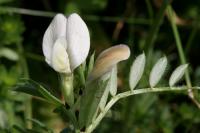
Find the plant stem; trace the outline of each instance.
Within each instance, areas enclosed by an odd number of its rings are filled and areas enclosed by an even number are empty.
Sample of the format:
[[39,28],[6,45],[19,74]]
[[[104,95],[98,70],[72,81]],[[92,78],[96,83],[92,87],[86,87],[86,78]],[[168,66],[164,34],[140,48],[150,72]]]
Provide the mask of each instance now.
[[150,19],[153,19],[153,10],[152,5],[150,0],[145,0],[145,1],[147,8],[147,9]]
[[61,80],[61,86],[62,84],[61,89],[62,93],[64,97],[66,103],[67,103],[71,108],[74,103],[74,94],[73,89],[74,91],[73,86],[73,74],[60,74]]
[[195,37],[197,32],[199,29],[199,25],[196,21],[193,25],[193,27],[190,35],[186,44],[185,50],[186,48],[186,54],[188,54],[191,48],[191,45]]
[[[117,94],[116,96],[112,97],[110,101],[109,101],[104,109],[92,123],[88,128],[87,128],[85,133],[90,133],[94,130],[104,117],[106,114],[115,103],[119,100],[123,98],[125,98],[129,96],[140,94],[149,93],[159,92],[174,91],[183,91],[188,90],[188,87],[187,86],[184,86],[180,87],[169,87],[153,88],[147,88],[139,89],[131,91],[129,91]],[[191,87],[191,89],[193,89],[200,90],[200,87]]]
[[151,55],[150,55],[152,52],[154,45],[155,40],[159,29],[163,19],[165,12],[166,9],[169,3],[169,0],[163,0],[163,3],[157,15],[156,16],[155,21],[154,19],[153,23],[152,27],[151,27],[148,35],[146,41],[145,40],[146,51],[148,51],[148,57],[151,57]]
[[78,69],[78,71],[80,79],[81,85],[83,85],[84,87],[86,80],[85,82],[85,77],[84,73],[83,66],[80,66]]
[[14,117],[15,119],[15,116],[13,108],[13,103],[7,101],[6,100],[4,105],[5,105],[4,109],[5,108],[8,120],[9,127],[13,133],[13,131],[11,127],[15,124]]
[[[172,7],[169,5],[167,9],[167,12],[169,16],[169,19],[171,23],[171,25],[173,32],[175,38],[176,44],[178,51],[181,62],[181,64],[186,64],[186,59],[184,53],[184,52],[181,41],[177,26],[175,22],[175,17]],[[190,70],[186,69],[185,74],[185,78],[188,89],[188,95],[192,101],[196,104],[198,108],[200,108],[200,104],[194,97],[194,93],[193,95],[192,89],[190,89],[192,86],[190,78],[189,71]]]
[[[45,17],[49,17],[51,18],[55,16],[57,12],[51,12],[35,10],[26,9],[22,8],[18,8],[5,6],[0,6],[0,11],[3,13],[12,13],[28,15],[35,16]],[[89,15],[87,15],[83,17],[85,20],[90,21],[96,21],[113,22],[117,22],[122,19],[120,18],[122,17],[117,17],[103,16]],[[148,19],[140,18],[133,18],[135,19],[129,18],[124,18],[124,22],[127,23],[131,24],[135,24],[150,25],[152,20]]]
[[33,10],[21,8],[11,7],[5,6],[1,6],[0,9],[1,7],[0,11],[3,13],[14,13],[27,15],[36,16],[51,17],[55,16],[56,13],[52,12],[43,11]]
[[38,61],[43,62],[45,61],[43,60],[45,60],[43,56],[36,54],[28,52],[26,53],[25,54],[26,58],[27,58]]
[[[180,58],[182,64],[185,64],[186,62],[186,61],[183,48],[182,45],[180,37],[177,26],[176,26],[174,13],[171,7],[172,6],[168,6],[168,8],[167,8],[171,24],[172,28],[176,43],[178,51]],[[189,73],[188,68],[185,73],[186,82],[189,89],[191,87],[191,83],[189,75]]]

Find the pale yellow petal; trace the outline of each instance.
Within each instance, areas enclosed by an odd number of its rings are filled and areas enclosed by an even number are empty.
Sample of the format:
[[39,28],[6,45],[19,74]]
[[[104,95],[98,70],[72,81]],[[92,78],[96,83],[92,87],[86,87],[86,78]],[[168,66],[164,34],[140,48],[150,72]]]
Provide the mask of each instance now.
[[117,63],[123,60],[125,60],[129,58],[130,54],[130,50],[128,46],[126,45],[120,44],[122,45],[117,45],[107,49],[100,54],[97,59],[95,63],[95,65],[89,77],[89,79],[95,79],[105,74],[111,70]]

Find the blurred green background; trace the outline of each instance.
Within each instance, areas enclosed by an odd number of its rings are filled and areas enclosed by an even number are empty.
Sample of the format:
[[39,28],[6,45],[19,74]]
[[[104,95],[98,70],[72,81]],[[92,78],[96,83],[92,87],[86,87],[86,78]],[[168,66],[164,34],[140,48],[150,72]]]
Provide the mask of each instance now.
[[[166,55],[169,61],[168,69],[163,80],[158,85],[163,86],[167,85],[169,75],[175,67],[181,63],[171,25],[162,0],[66,0],[0,0],[0,132],[19,132],[13,129],[13,124],[17,128],[24,127],[26,122],[26,106],[28,97],[27,95],[10,91],[20,78],[30,78],[43,84],[59,95],[58,87],[58,75],[44,62],[42,51],[42,38],[45,31],[55,14],[59,12],[68,15],[74,12],[78,13],[85,21],[89,29],[91,37],[91,44],[90,55],[95,51],[97,56],[103,50],[113,45],[123,43],[128,45],[131,49],[131,56],[128,61],[124,62],[119,65],[119,92],[128,89],[128,78],[130,65],[135,57],[144,51],[147,56],[147,64],[145,74],[140,82],[139,87],[148,87],[148,76],[153,64],[162,56]],[[200,131],[200,111],[185,93],[163,93],[161,94],[148,94],[135,96],[122,100],[111,109],[113,109],[101,123],[95,131],[98,133],[171,133],[175,132],[188,133],[196,133]],[[200,53],[199,55],[200,47],[200,20],[200,0],[188,1],[184,0],[169,1],[177,15],[176,20],[186,59],[190,66],[190,75],[193,87],[200,85]],[[45,102],[33,97],[32,102],[33,118],[39,120],[50,128],[56,133],[60,131],[66,126],[65,119],[53,113],[53,108]],[[33,122],[34,129],[39,129],[42,127],[37,122]],[[195,92],[195,98],[200,101],[199,92]],[[184,80],[180,85],[185,84]]]

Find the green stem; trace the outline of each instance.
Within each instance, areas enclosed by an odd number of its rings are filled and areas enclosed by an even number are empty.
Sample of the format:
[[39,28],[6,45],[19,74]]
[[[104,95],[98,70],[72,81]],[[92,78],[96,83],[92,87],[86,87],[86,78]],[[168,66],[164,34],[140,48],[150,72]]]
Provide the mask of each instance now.
[[[177,48],[178,48],[178,52],[180,57],[181,63],[184,64],[186,63],[186,60],[184,54],[182,45],[180,37],[177,26],[176,25],[175,20],[175,16],[173,10],[171,6],[170,5],[167,9],[167,11],[169,15],[170,20],[173,32],[176,42]],[[190,70],[186,69],[185,74],[185,78],[188,89],[188,94],[189,98],[193,101],[193,104],[194,102],[199,109],[200,109],[200,103],[195,99],[192,89],[191,90],[192,84],[190,78],[189,71]]]
[[186,48],[186,53],[188,54],[191,48],[192,43],[195,37],[198,30],[199,30],[199,26],[197,22],[195,22],[192,29],[191,33],[186,44],[185,50]]
[[13,133],[11,126],[12,127],[15,123],[14,124],[15,120],[13,119],[15,119],[13,107],[14,106],[13,103],[6,101],[5,102],[5,110],[7,111],[6,114],[7,114],[9,127]]
[[147,8],[150,19],[153,19],[153,10],[152,5],[150,0],[145,0],[145,1]]
[[[92,123],[93,124],[89,125],[85,132],[86,133],[91,133],[98,125],[105,116],[106,114],[115,103],[119,100],[123,98],[124,98],[135,95],[139,94],[150,93],[160,92],[171,91],[184,91],[188,90],[188,87],[186,86],[182,86],[184,87],[170,87],[154,88],[147,88],[139,89],[131,91],[127,91],[127,92],[120,93],[115,96],[109,101],[104,109]],[[191,87],[191,89],[193,89],[200,90],[200,87]]]
[[[12,13],[28,15],[34,16],[47,17],[54,17],[56,14],[56,12],[52,12],[42,11],[26,9],[22,8],[18,8],[5,6],[0,6],[0,11],[3,13]],[[120,18],[122,17],[118,17],[102,16],[90,15],[86,15],[85,17],[84,15],[84,19],[88,21],[96,21],[113,22],[117,22],[122,19]],[[152,20],[148,19],[140,18],[133,18],[135,19],[129,18],[124,18],[124,22],[127,23],[131,24],[135,24],[150,25]]]
[[38,61],[44,62],[44,57],[40,55],[39,55],[32,53],[29,52],[25,53],[26,58],[32,59]]
[[34,16],[40,16],[47,17],[51,17],[55,16],[56,13],[52,12],[43,11],[33,10],[21,8],[11,7],[5,6],[1,6],[0,9],[1,12],[4,13],[13,13],[22,14]]
[[163,19],[165,12],[166,9],[169,3],[169,0],[163,0],[163,3],[159,11],[159,12],[156,17],[154,21],[153,20],[153,24],[152,26],[145,42],[145,48],[148,52],[147,54],[150,56],[147,57],[151,57],[150,55],[152,51],[153,47],[154,47],[154,43],[159,29]]
[[85,82],[85,77],[84,73],[83,66],[81,66],[78,68],[78,72],[80,77],[81,86],[82,84],[84,87],[86,80]]
[[66,103],[67,103],[71,108],[74,103],[74,94],[73,90],[74,92],[73,85],[73,74],[60,74],[61,80],[61,86],[62,84],[61,89],[62,93],[64,97]]
[[[20,57],[20,59],[19,63],[23,71],[23,74],[24,78],[29,78],[29,75],[27,63],[26,59],[24,55],[24,51],[23,47],[21,43],[17,43],[17,46]],[[25,109],[25,114],[24,112],[25,119],[28,118],[28,119],[32,119],[32,97],[27,95],[26,96],[26,100],[24,101]],[[30,121],[26,121],[26,127],[30,129],[32,128],[32,122]]]
[[[169,7],[167,9],[171,24],[173,32],[175,38],[176,44],[180,58],[182,64],[185,64],[186,63],[186,59],[184,53],[184,52],[181,41],[177,26],[176,25],[175,20],[175,16],[173,10],[171,6],[167,6]],[[189,89],[191,86],[192,86],[190,78],[188,68],[185,72],[185,75],[186,83]]]

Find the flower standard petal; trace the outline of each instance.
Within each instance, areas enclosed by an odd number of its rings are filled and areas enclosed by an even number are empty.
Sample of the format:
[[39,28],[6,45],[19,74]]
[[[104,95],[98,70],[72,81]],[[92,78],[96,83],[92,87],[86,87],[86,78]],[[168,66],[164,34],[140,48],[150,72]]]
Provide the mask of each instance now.
[[66,42],[65,38],[60,38],[58,39],[57,39],[53,47],[51,61],[50,65],[54,68],[53,69],[60,73],[67,73],[67,74],[71,73],[69,61],[67,51],[66,53],[66,49],[65,47],[67,42]]
[[51,61],[52,51],[55,43],[57,39],[61,37],[65,37],[66,35],[66,25],[67,21],[66,17],[62,14],[57,14],[53,19],[49,26],[45,32],[44,36],[43,37],[43,43],[42,45],[43,53],[45,57],[46,62],[50,65]]
[[74,69],[85,61],[89,51],[90,45],[90,38],[88,29],[85,23],[80,17],[78,14],[73,13],[68,17],[67,24],[67,28],[66,32],[67,36],[67,43],[68,45],[67,52],[69,56],[70,64],[72,72]]
[[89,80],[92,80],[97,78],[103,75],[108,72],[119,62],[123,60],[125,60],[129,58],[130,54],[130,50],[128,46],[126,45],[121,44],[121,45],[114,46],[110,48],[107,49],[100,54],[97,59],[95,63],[95,65],[90,75],[89,76]]

